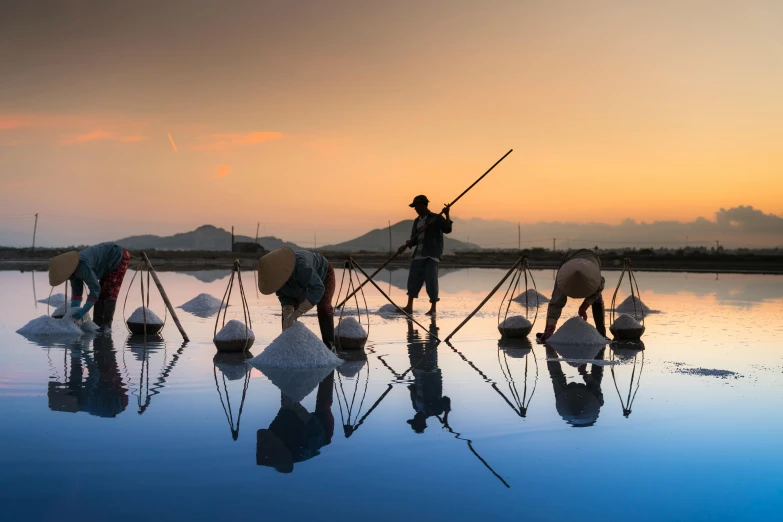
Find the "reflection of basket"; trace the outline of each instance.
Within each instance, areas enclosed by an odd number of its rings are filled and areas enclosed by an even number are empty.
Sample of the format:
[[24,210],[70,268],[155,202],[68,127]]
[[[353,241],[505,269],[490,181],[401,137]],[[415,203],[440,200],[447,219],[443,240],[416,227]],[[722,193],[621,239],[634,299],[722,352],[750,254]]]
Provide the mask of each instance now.
[[[145,324],[127,321],[127,326],[132,334],[141,335],[145,335]],[[159,333],[163,328],[164,324],[154,324],[146,323],[146,335],[155,335]]]
[[609,329],[616,339],[621,340],[639,340],[645,331],[645,328],[642,324],[640,327],[632,328],[615,328],[613,324]]
[[339,349],[350,350],[358,350],[363,349],[366,343],[368,338],[367,336],[360,338],[343,337],[338,335],[336,338],[336,344]]
[[505,338],[524,338],[528,336],[533,328],[532,324],[526,327],[518,328],[502,327],[498,325],[498,329],[501,335]]
[[241,352],[250,348],[254,344],[255,338],[248,338],[247,340],[243,339],[231,340],[213,340],[213,341],[219,352]]

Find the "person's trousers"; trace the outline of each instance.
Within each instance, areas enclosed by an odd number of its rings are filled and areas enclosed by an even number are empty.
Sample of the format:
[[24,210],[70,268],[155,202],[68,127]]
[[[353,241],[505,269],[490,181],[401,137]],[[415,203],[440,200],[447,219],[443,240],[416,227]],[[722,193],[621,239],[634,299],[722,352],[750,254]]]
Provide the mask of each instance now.
[[606,336],[605,317],[605,308],[603,298],[601,294],[592,305],[592,313],[596,328],[601,335]]
[[408,280],[407,289],[407,296],[414,298],[418,298],[422,286],[426,284],[426,291],[431,303],[435,303],[439,301],[438,270],[439,263],[429,258],[424,259],[414,259],[411,264]]
[[[330,263],[326,276],[323,281],[325,291],[320,301],[316,304],[316,308],[320,332],[321,330],[322,339],[327,346],[331,347],[334,343],[334,308],[332,303],[334,296],[336,284],[335,273]],[[295,308],[298,308],[300,302],[295,302]]]

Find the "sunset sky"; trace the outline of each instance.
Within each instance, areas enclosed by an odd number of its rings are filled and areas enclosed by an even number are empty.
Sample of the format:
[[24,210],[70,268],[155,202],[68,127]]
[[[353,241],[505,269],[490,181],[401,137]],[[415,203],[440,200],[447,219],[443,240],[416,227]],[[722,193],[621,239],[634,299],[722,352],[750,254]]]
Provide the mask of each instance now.
[[718,209],[748,204],[769,214],[783,215],[783,1],[601,1],[442,0],[346,1],[13,1],[0,3],[0,229],[28,232],[34,212],[41,213],[41,235],[62,244],[97,242],[140,233],[170,234],[208,223],[252,236],[259,220],[264,234],[306,243],[317,232],[320,243],[343,241],[370,229],[413,216],[407,205],[415,194],[426,193],[438,207],[458,194],[511,147],[515,151],[453,210],[454,216],[529,222],[552,221],[691,220],[699,216],[711,218]]

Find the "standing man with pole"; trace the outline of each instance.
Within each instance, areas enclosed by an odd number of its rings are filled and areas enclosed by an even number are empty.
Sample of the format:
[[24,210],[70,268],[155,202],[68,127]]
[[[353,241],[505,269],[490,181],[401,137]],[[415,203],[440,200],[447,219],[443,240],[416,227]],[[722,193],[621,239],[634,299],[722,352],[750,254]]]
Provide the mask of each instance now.
[[438,266],[443,253],[444,235],[451,233],[453,223],[449,216],[450,208],[447,204],[439,215],[433,214],[428,207],[429,199],[424,195],[415,196],[413,201],[409,206],[416,210],[418,217],[413,222],[411,238],[397,250],[399,254],[408,249],[415,246],[414,254],[409,273],[407,288],[408,301],[403,310],[409,314],[413,314],[413,300],[418,297],[421,287],[426,284],[426,290],[430,299],[431,307],[426,315],[435,315],[439,292],[438,285]]

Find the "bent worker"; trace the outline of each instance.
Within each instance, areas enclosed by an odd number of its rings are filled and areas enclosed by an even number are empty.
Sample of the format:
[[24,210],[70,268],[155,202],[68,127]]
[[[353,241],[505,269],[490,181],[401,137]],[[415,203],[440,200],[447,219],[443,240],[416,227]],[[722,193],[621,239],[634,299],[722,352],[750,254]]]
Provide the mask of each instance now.
[[317,253],[303,250],[296,252],[286,247],[280,247],[258,260],[258,287],[262,294],[267,295],[275,293],[282,307],[282,321],[283,331],[287,330],[304,314],[316,305],[319,325],[323,341],[330,348],[334,343],[334,309],[332,303],[335,287],[335,276],[333,268],[325,257]]
[[601,274],[601,265],[599,257],[592,251],[587,249],[581,249],[576,251],[570,251],[565,254],[558,271],[552,297],[548,307],[545,332],[536,336],[542,341],[548,339],[554,332],[563,309],[567,302],[568,298],[579,298],[583,299],[578,311],[580,317],[587,321],[587,309],[592,307],[592,313],[596,328],[602,335],[606,336],[604,303],[602,297],[605,281]]
[[[118,295],[130,261],[130,253],[118,244],[108,242],[89,247],[81,251],[71,251],[52,258],[49,263],[49,281],[51,286],[58,286],[66,281],[70,281],[72,292],[70,309],[79,308],[71,317],[78,320],[83,318],[93,306],[95,307],[93,320],[103,330],[111,330]],[[83,308],[81,304],[85,285],[89,293]]]
[[439,263],[443,254],[444,244],[444,234],[452,233],[452,223],[449,213],[450,209],[448,205],[443,208],[442,215],[432,213],[428,207],[429,199],[424,195],[417,195],[409,206],[415,209],[418,216],[414,221],[412,227],[411,238],[397,250],[399,254],[410,248],[415,247],[408,278],[407,289],[408,301],[403,310],[410,315],[413,311],[413,302],[418,296],[422,286],[426,284],[426,291],[430,300],[431,308],[426,314],[434,316],[439,299],[438,276]]

